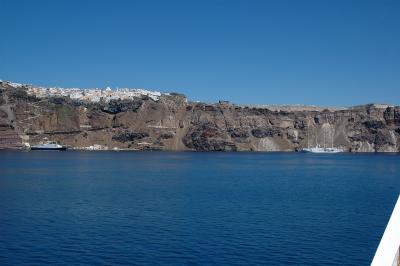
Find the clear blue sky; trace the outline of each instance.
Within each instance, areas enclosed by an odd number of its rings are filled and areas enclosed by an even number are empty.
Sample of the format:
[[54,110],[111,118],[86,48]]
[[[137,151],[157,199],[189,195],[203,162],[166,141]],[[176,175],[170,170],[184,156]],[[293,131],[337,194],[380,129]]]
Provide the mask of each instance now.
[[236,103],[273,104],[310,104],[344,106],[373,102],[385,102],[400,104],[400,1],[337,0],[249,1],[222,0],[156,1],[39,1],[0,0],[0,79],[46,86],[77,87],[137,87],[165,91],[175,91],[185,93],[190,99],[210,102],[226,99]]

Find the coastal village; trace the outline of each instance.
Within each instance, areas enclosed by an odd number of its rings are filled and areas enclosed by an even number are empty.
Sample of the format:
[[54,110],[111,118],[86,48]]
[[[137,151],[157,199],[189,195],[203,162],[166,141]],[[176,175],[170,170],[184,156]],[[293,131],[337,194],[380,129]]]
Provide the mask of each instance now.
[[[90,89],[72,88],[49,87],[35,86],[28,84],[23,84],[0,80],[0,88],[13,90],[21,88],[26,90],[27,94],[42,99],[54,97],[67,97],[73,100],[94,103],[108,103],[113,100],[132,100],[136,98],[148,97],[154,101],[158,101],[161,95],[169,95],[169,93],[163,93],[156,91],[151,91],[143,89],[137,89],[123,88],[111,89],[109,86],[103,89],[97,88]],[[3,138],[0,142],[0,148],[8,147],[13,142],[19,142],[19,137],[12,132],[9,137]],[[71,149],[84,150],[109,150],[108,145],[93,144],[93,145],[81,147],[70,147]],[[28,142],[23,142],[21,148],[30,150],[31,146]],[[35,115],[24,120],[28,120],[38,117]],[[144,142],[138,144],[147,145],[149,143]],[[121,149],[113,147],[113,150],[121,150]],[[48,142],[46,137],[44,142]]]
[[[96,103],[101,101],[106,102],[113,100],[122,100],[131,99],[139,97],[146,96],[150,98],[156,102],[162,94],[161,92],[155,91],[151,91],[143,89],[137,89],[123,88],[111,89],[109,86],[104,89],[96,88],[92,89],[70,88],[51,87],[47,88],[45,87],[28,85],[3,81],[0,80],[0,83],[9,87],[16,88],[24,87],[27,88],[27,92],[29,95],[33,95],[39,98],[44,98],[60,96],[63,97],[68,97],[74,100],[85,101]],[[169,93],[162,93],[167,94]]]

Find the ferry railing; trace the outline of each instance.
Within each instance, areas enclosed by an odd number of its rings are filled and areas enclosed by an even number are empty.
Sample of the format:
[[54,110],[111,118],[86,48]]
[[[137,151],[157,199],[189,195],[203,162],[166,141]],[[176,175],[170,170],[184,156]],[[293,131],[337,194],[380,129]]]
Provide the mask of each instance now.
[[399,254],[400,242],[400,195],[392,213],[379,245],[372,262],[370,266],[400,266]]

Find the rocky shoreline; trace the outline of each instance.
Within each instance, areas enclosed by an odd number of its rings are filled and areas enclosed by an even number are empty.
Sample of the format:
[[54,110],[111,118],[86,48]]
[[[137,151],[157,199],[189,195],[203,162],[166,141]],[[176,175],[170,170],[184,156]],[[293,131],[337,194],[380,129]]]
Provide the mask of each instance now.
[[[213,104],[188,101],[184,95],[176,93],[159,94],[155,97],[148,91],[131,93],[129,97],[105,99],[101,97],[96,102],[84,100],[66,95],[43,95],[43,89],[40,96],[33,94],[34,86],[18,84],[0,81],[0,149],[23,149],[25,142],[34,145],[46,138],[60,142],[74,149],[97,150],[159,150],[182,151],[298,151],[308,146],[322,145],[340,147],[350,152],[400,152],[400,107],[380,104],[370,104],[348,108],[325,108],[305,106],[240,106],[224,101]],[[109,90],[104,95],[112,95]]]

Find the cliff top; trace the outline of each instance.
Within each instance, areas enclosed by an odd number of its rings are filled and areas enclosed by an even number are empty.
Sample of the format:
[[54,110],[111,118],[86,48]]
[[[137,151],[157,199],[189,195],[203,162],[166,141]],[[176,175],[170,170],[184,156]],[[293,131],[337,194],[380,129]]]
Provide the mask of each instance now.
[[[94,102],[99,102],[103,100],[107,102],[111,100],[118,100],[131,99],[137,97],[147,96],[153,100],[158,102],[160,95],[178,95],[186,98],[185,94],[175,93],[163,93],[156,91],[152,91],[144,89],[134,88],[123,88],[111,89],[110,87],[102,88],[89,88],[85,89],[79,88],[45,87],[28,84],[15,83],[8,81],[0,80],[0,86],[5,89],[15,89],[19,88],[26,89],[28,94],[41,98],[60,96],[68,97],[75,100]],[[270,109],[272,111],[285,111],[289,112],[300,111],[318,111],[320,112],[325,110],[332,111],[336,111],[354,109],[354,110],[374,107],[384,109],[388,107],[392,107],[395,105],[384,103],[370,103],[363,105],[359,105],[348,107],[322,106],[313,105],[291,104],[286,104],[244,105],[236,105],[241,107]],[[228,101],[219,101],[219,104],[232,104]]]
[[68,97],[75,100],[87,101],[92,102],[98,102],[101,100],[105,100],[106,102],[112,100],[118,100],[131,99],[136,97],[147,96],[153,100],[157,101],[161,95],[169,95],[169,93],[163,93],[156,91],[151,91],[143,89],[119,88],[114,90],[109,87],[104,88],[106,89],[94,88],[83,89],[79,88],[72,88],[50,87],[35,86],[28,84],[23,84],[0,80],[0,86],[6,89],[15,89],[19,88],[26,89],[29,95],[33,95],[39,98],[42,98],[58,96],[63,96]]

